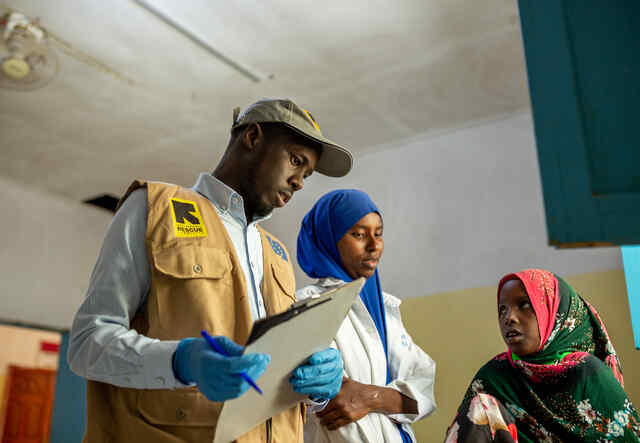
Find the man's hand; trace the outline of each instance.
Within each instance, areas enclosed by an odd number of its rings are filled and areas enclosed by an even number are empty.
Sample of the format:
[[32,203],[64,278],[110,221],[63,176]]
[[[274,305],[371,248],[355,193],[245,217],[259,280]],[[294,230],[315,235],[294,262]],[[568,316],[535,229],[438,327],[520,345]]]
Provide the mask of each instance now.
[[333,348],[329,348],[315,353],[309,358],[308,362],[300,366],[294,370],[290,380],[294,390],[299,393],[307,395],[317,400],[329,400],[336,396],[340,389],[342,381],[343,363],[340,352]]
[[379,393],[375,386],[359,383],[344,376],[342,386],[337,396],[332,399],[323,410],[318,412],[317,415],[320,419],[321,424],[325,426],[330,430],[335,430],[343,426],[356,421],[373,411],[378,407],[380,402]]
[[244,371],[252,380],[257,380],[264,372],[270,360],[270,356],[266,354],[252,354],[242,355],[243,348],[225,336],[218,336],[213,339],[230,356],[227,357],[215,352],[203,338],[188,338],[181,341],[178,345],[173,358],[173,367],[175,375],[184,383],[195,383],[200,391],[211,401],[221,402],[238,397],[248,390],[250,386],[240,374]]

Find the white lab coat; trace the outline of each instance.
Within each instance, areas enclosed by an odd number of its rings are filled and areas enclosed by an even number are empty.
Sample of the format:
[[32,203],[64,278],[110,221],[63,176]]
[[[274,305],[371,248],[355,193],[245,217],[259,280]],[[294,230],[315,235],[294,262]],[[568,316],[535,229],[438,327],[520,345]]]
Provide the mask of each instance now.
[[[432,413],[435,409],[434,390],[435,362],[413,342],[402,323],[399,307],[401,300],[389,294],[383,292],[387,330],[387,342],[391,383],[386,384],[386,363],[383,346],[374,323],[360,297],[357,298],[338,331],[332,346],[341,352],[344,363],[344,375],[361,383],[390,387],[417,401],[418,414],[398,414],[388,415],[377,413],[370,413],[358,421],[342,427],[335,431],[330,431],[322,425],[313,412],[309,412],[305,430],[305,443],[346,442],[403,443],[395,423],[400,423],[415,443],[416,439],[410,424]],[[344,282],[329,278],[320,280],[315,284],[298,290],[296,294],[299,300],[311,297]]]

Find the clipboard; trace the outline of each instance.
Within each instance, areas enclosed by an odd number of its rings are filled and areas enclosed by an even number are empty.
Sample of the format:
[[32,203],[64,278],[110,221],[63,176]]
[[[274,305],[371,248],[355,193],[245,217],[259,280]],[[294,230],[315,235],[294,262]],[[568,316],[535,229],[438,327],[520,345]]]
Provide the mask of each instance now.
[[224,403],[217,424],[213,443],[229,443],[268,419],[304,400],[306,396],[293,391],[289,379],[293,370],[306,361],[310,355],[329,346],[365,282],[364,277],[323,293],[316,297],[296,302],[286,311],[255,322],[245,349],[245,353],[265,353],[271,355],[271,361],[263,375],[256,381],[264,393],[261,397],[255,390],[249,390],[240,397]]

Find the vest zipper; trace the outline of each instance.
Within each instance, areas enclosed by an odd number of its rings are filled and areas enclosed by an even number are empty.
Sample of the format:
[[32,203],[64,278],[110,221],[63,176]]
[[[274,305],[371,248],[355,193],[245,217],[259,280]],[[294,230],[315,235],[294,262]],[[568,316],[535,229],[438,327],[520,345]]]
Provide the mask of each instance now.
[[267,443],[271,443],[272,439],[272,418],[269,418],[266,422],[266,441]]

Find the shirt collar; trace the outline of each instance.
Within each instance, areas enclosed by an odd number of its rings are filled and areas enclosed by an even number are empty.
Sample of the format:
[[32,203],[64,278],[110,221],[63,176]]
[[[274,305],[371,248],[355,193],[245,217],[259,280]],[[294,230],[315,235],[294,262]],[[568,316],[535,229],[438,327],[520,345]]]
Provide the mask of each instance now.
[[[227,212],[235,219],[241,222],[243,225],[247,225],[246,217],[244,207],[243,197],[226,184],[215,177],[211,174],[205,173],[201,173],[192,189],[204,196],[209,200],[222,212]],[[254,224],[267,219],[271,218],[271,212],[265,216],[259,217],[254,217],[250,224]]]

